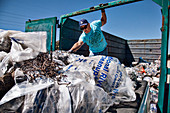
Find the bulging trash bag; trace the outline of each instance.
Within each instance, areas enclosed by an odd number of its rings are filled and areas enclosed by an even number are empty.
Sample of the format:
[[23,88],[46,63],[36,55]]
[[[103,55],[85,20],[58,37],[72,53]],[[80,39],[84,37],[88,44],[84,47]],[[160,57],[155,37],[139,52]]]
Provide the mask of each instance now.
[[103,90],[103,88],[98,87],[89,83],[83,81],[73,85],[71,85],[68,87],[71,95],[72,104],[73,108],[73,112],[76,113],[100,113],[105,112],[112,104],[113,106],[113,101],[111,97]]
[[68,89],[65,85],[57,86],[59,85],[55,84],[51,86],[41,90],[30,93],[25,96],[24,104],[23,108],[22,113],[54,113],[72,113],[71,105],[71,101],[70,96]]
[[[136,98],[135,92],[134,92],[131,79],[127,75],[125,70],[121,65],[118,59],[113,57],[107,56],[101,56],[85,57],[81,57],[83,56],[75,58],[75,61],[74,61],[62,69],[66,72],[63,73],[69,74],[67,73],[71,72],[73,73],[79,71],[77,72],[83,73],[85,74],[87,78],[84,76],[81,77],[79,82],[81,81],[85,81],[90,83],[89,80],[90,77],[92,83],[93,84],[92,80],[94,79],[96,87],[97,86],[103,88],[105,92],[107,92],[112,98],[118,102],[123,101],[134,101]],[[74,74],[70,74],[68,77],[68,80],[69,81],[73,84],[78,82],[78,79],[75,80],[71,78],[74,78]],[[69,77],[69,76],[73,76],[71,77]]]
[[[6,100],[2,99],[0,103],[0,112],[11,112],[30,113],[68,113],[72,113],[71,102],[70,95],[67,87],[64,85],[51,84],[47,83],[50,82],[46,79],[44,84],[42,87],[42,84],[38,82],[39,84],[34,85],[30,87],[30,85],[26,85],[25,83],[21,83],[19,87],[26,87],[26,90],[22,89],[20,91],[18,87],[18,91],[14,90],[10,90],[11,93],[5,96],[5,98],[9,100]],[[14,85],[15,89],[19,86]],[[10,98],[10,100],[8,99]],[[8,97],[9,95],[9,98]],[[12,97],[14,98],[11,98]],[[8,107],[9,106],[11,107]]]

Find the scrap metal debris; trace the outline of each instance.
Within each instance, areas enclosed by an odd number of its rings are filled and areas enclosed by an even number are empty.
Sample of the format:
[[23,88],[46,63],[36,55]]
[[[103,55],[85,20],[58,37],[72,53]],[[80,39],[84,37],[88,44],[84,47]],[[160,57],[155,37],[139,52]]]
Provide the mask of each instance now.
[[[40,53],[35,59],[27,60],[22,62],[16,63],[16,65],[15,66],[21,69],[21,72],[22,70],[24,74],[28,77],[30,77],[30,80],[35,80],[36,77],[40,77],[44,76],[52,78],[56,77],[60,75],[62,75],[58,72],[62,69],[61,67],[66,64],[63,63],[63,64],[59,62],[58,63],[55,59],[51,61],[50,56],[50,54],[48,53]],[[64,74],[63,76],[65,76]]]

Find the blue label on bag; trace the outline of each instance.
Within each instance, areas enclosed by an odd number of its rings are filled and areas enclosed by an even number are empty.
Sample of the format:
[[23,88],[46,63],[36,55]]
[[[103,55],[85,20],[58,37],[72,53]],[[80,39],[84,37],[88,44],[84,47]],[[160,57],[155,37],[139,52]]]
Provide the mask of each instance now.
[[[97,79],[97,84],[96,85],[100,87],[102,86],[102,82],[105,81],[105,80],[107,76],[108,71],[109,73],[109,66],[111,62],[113,59],[113,57],[102,56],[102,57],[99,61],[96,67],[93,71],[93,74],[96,81]],[[100,76],[99,73],[99,71],[101,71]],[[100,67],[104,66],[103,67],[103,68]],[[106,59],[106,63],[105,61]],[[98,74],[99,76],[98,78]]]
[[114,89],[112,92],[112,99],[114,99],[116,95],[116,93],[117,95],[119,90],[118,89]]

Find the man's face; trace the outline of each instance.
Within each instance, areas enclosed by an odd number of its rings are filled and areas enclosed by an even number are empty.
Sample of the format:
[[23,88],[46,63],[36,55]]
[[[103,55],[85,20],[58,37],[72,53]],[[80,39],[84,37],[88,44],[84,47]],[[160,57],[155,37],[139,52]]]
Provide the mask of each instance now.
[[85,33],[89,33],[91,29],[90,26],[89,22],[88,25],[85,25],[81,26],[81,28]]

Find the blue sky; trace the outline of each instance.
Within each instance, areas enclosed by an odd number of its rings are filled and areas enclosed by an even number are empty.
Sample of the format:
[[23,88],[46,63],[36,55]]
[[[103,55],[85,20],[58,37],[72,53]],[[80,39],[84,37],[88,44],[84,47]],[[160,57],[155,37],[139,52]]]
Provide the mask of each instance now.
[[[107,24],[105,24],[101,29],[109,33],[123,38],[128,40],[137,39],[160,39],[161,37],[161,31],[160,31],[162,20],[161,11],[161,7],[155,3],[151,0],[143,0],[145,1],[141,1],[124,5],[114,7],[106,9],[107,21],[108,19]],[[69,13],[94,6],[95,6],[101,3],[105,3],[113,1],[114,0],[0,0],[0,29],[13,30],[25,31],[25,22],[29,19],[33,20],[35,19],[39,19],[53,17],[58,17],[58,20],[59,19],[61,15]],[[85,18],[89,20],[89,22],[92,22],[93,20],[100,19],[101,15],[100,11],[96,11],[94,12],[77,16],[71,18],[76,20],[80,20],[81,18]],[[58,36],[57,39],[58,41]]]

